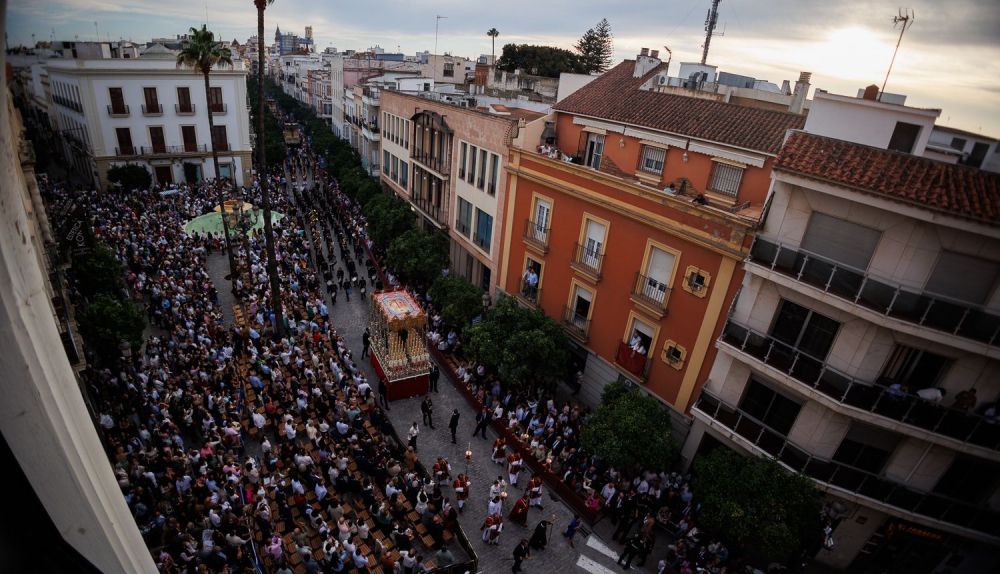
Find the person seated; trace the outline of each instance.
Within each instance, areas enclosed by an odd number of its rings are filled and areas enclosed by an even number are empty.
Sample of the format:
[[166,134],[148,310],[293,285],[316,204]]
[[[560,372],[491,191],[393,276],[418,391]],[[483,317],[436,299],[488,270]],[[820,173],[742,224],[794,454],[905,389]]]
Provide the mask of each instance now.
[[967,412],[975,408],[977,401],[975,387],[962,391],[957,394],[954,401],[953,408],[963,412]]
[[707,198],[704,194],[699,194],[692,199],[692,203],[695,203],[700,205],[704,205],[706,206],[710,204]]

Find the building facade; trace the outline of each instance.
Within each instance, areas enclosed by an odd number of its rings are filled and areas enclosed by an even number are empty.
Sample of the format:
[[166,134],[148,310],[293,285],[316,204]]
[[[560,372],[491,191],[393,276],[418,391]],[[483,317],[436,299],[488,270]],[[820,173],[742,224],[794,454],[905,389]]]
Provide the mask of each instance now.
[[[920,110],[899,105],[818,93],[804,131],[791,131],[775,163],[767,217],[746,261],[743,286],[716,344],[719,352],[692,413],[694,421],[682,455],[686,462],[719,443],[743,453],[774,458],[788,469],[810,477],[826,495],[825,511],[833,524],[834,548],[817,553],[817,561],[856,572],[996,572],[1000,535],[1000,420],[995,412],[1000,388],[1000,176],[980,170],[921,157],[939,110]],[[855,141],[821,135],[823,129],[850,134]]]
[[[174,53],[161,49],[149,49],[140,59],[55,61],[47,63],[52,101],[50,116],[57,132],[63,136],[64,152],[69,163],[84,164],[83,172],[89,174],[95,185],[106,186],[108,168],[129,163],[144,165],[158,185],[216,177],[211,154],[213,140],[219,155],[219,176],[233,179],[238,186],[250,181],[251,159],[250,131],[246,89],[247,71],[239,60],[232,67],[214,69],[210,75],[211,90],[207,101],[202,76],[190,69],[177,67]],[[209,129],[207,113],[212,113],[215,128],[212,134]]]
[[520,148],[511,151],[500,284],[503,290],[566,325],[575,361],[569,377],[582,372],[582,398],[596,404],[604,385],[619,378],[634,382],[669,406],[680,434],[686,429],[685,415],[715,355],[711,342],[724,324],[725,312],[743,277],[738,265],[747,252],[768,190],[770,169],[786,128],[803,126],[802,116],[654,92],[647,85],[664,66],[654,58],[641,55],[637,61],[626,61],[556,103],[554,115],[527,126]]

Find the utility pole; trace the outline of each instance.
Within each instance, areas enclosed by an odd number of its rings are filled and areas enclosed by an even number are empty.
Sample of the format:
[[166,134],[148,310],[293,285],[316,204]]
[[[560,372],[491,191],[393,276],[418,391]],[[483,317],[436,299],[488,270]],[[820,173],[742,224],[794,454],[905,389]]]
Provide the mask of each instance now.
[[441,19],[446,19],[447,16],[436,15],[435,34],[434,57],[434,70],[431,76],[436,75],[437,67],[436,67],[438,56],[438,39],[439,23]]
[[706,64],[708,54],[711,40],[712,37],[717,24],[718,8],[721,0],[712,0],[712,5],[708,12],[705,23],[706,38],[703,47],[703,52],[701,60],[702,65]]
[[876,100],[880,101],[883,94],[897,54],[900,46],[903,35],[907,29],[915,20],[915,12],[910,9],[900,9],[898,15],[893,18],[894,28],[901,24],[901,29],[894,52],[881,89]]

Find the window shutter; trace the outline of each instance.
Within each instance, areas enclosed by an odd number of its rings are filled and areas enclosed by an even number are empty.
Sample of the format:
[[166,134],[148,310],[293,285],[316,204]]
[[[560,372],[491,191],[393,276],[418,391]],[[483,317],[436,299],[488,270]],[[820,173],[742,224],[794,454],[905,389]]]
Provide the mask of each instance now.
[[818,212],[813,212],[801,244],[803,249],[862,271],[866,270],[874,253],[881,236],[880,231]]
[[986,302],[993,290],[998,270],[998,264],[987,260],[958,253],[943,251],[940,255],[925,288],[929,292],[971,303],[982,304]]
[[664,285],[668,284],[670,275],[673,269],[675,256],[669,252],[653,247],[651,251],[647,272],[647,276]]

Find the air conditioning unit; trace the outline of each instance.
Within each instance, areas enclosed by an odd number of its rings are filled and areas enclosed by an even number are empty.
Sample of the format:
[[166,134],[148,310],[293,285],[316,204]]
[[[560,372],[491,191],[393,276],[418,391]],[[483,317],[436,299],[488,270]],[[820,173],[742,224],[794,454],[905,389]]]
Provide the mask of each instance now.
[[665,75],[662,75],[658,76],[658,81],[659,85],[666,85],[668,81],[668,77]]

